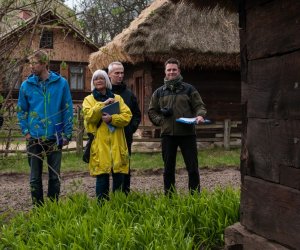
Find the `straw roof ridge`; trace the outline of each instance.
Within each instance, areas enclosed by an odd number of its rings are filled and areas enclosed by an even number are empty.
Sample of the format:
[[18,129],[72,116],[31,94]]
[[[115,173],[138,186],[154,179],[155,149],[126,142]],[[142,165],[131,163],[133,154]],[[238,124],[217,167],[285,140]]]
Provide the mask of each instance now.
[[214,54],[239,53],[239,40],[237,26],[237,15],[226,11],[217,6],[213,9],[203,9],[200,13],[192,7],[185,4],[174,5],[170,3],[164,9],[162,8],[149,18],[135,30],[129,36],[124,47],[125,51],[133,58],[137,55],[152,53],[162,54],[174,51],[181,51],[198,53],[210,53]]
[[203,8],[213,8],[217,5],[221,7],[234,12],[238,12],[238,8],[239,0],[169,0],[175,4],[177,4],[181,3],[193,5],[193,7],[195,7],[199,10],[201,10]]
[[191,5],[181,2],[176,5],[166,0],[155,0],[149,8],[145,9],[137,19],[132,22],[130,26],[104,47],[100,48],[100,51],[92,54],[90,58],[90,69],[106,68],[110,62],[114,60],[118,60],[124,62],[129,62],[134,64],[145,61],[162,62],[171,56],[181,59],[181,63],[182,67],[194,67],[198,66],[205,67],[219,67],[221,62],[224,68],[232,68],[237,69],[240,61],[236,59],[239,52],[238,14],[216,4],[213,8],[204,6],[200,11]]

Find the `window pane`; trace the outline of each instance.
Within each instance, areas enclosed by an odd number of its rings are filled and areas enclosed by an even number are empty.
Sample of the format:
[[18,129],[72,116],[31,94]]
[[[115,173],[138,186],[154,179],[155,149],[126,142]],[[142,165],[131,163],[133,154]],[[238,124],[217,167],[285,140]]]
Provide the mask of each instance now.
[[84,70],[83,66],[70,66],[70,85],[71,89],[76,90],[83,90],[84,84]]
[[51,31],[43,31],[42,36],[40,42],[40,48],[53,48],[53,32]]

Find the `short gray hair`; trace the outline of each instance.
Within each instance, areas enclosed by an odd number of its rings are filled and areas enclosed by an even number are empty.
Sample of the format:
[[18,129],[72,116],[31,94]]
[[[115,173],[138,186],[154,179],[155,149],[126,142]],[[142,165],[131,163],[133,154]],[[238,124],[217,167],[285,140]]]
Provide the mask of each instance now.
[[113,72],[113,68],[115,65],[123,67],[124,70],[124,67],[122,63],[118,61],[116,61],[111,63],[110,63],[108,67],[108,72],[109,74],[112,70]]
[[91,81],[91,90],[93,91],[95,87],[94,84],[94,80],[99,78],[100,77],[104,77],[106,84],[106,88],[110,89],[110,90],[112,89],[112,85],[107,73],[103,70],[98,69],[100,70],[96,70],[93,74]]

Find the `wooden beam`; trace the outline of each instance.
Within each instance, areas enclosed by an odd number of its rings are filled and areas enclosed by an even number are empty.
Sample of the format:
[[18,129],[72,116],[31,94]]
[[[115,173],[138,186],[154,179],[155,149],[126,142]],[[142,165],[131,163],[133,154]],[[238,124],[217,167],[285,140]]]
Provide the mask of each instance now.
[[299,210],[300,204],[300,191],[277,184],[265,181],[255,178],[249,176],[245,176],[242,186],[241,203],[241,224],[245,226],[248,230],[253,232],[268,239],[288,246],[292,249],[299,249],[300,243],[300,239],[299,235],[300,229],[300,214]]
[[[247,12],[246,25],[247,33],[246,40],[247,44],[248,60],[251,60],[273,56],[294,51],[300,48],[300,31],[299,33],[300,25],[299,19],[300,7],[300,1],[290,0],[272,0],[274,1],[269,1],[263,4],[256,4],[255,8],[249,9]],[[252,2],[251,0],[246,2]]]

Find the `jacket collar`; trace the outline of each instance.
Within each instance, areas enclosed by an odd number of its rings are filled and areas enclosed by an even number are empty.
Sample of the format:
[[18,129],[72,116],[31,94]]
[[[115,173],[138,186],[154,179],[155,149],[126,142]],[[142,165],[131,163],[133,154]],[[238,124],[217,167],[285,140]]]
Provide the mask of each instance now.
[[60,79],[61,77],[58,73],[50,71],[49,72],[49,76],[47,80],[46,81],[42,81],[37,75],[33,74],[29,75],[27,81],[28,82],[32,84],[38,85],[40,81],[41,82],[47,82],[49,83],[54,82]]

